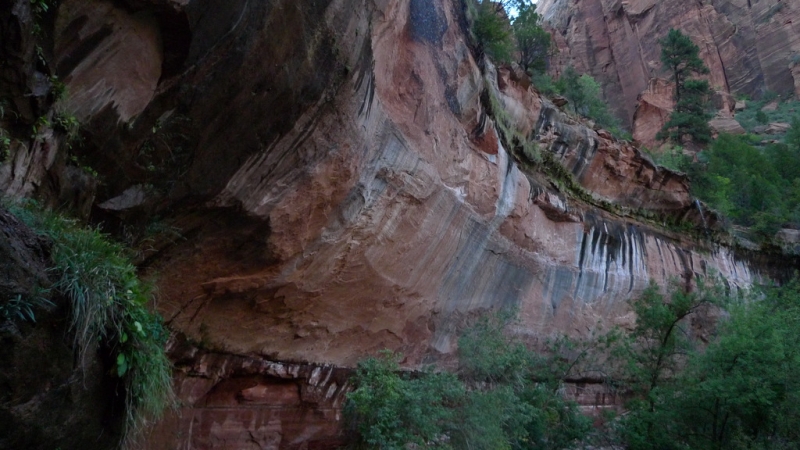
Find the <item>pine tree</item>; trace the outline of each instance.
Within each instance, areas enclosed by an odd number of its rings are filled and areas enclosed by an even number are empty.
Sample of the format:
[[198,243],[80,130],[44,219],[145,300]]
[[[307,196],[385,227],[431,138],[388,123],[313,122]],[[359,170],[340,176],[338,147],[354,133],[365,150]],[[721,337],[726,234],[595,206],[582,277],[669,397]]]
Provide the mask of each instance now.
[[660,41],[662,47],[661,60],[665,67],[671,72],[675,88],[674,98],[676,106],[668,121],[655,137],[660,140],[669,139],[680,144],[683,137],[688,134],[695,143],[705,144],[711,141],[711,131],[708,125],[708,120],[712,117],[706,112],[707,98],[710,92],[710,88],[707,81],[689,79],[692,74],[706,74],[710,71],[699,57],[699,48],[689,37],[677,30],[671,29],[666,38]]

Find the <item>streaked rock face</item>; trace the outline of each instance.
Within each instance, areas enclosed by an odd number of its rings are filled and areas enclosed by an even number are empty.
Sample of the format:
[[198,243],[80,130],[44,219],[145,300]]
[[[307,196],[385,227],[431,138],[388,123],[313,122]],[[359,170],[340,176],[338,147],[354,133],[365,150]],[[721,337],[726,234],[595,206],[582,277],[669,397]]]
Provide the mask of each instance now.
[[[627,123],[634,126],[634,134],[647,144],[652,138],[651,130],[661,128],[650,125],[664,111],[660,101],[646,98],[656,94],[651,85],[653,78],[668,78],[661,67],[659,42],[671,28],[681,29],[700,47],[700,55],[710,70],[708,79],[713,89],[725,93],[757,97],[768,91],[790,96],[795,93],[797,71],[792,69],[793,60],[800,51],[800,3],[780,0],[714,0],[707,2],[636,0],[627,1],[607,0],[541,0],[537,7],[549,24],[554,27],[559,50],[557,67],[573,65],[580,71],[589,73],[601,82],[608,102]],[[730,110],[733,105],[717,105],[718,109]]]
[[[80,112],[90,133],[82,156],[103,176],[93,210],[107,225],[157,216],[165,226],[180,229],[181,239],[152,238],[142,258],[143,266],[158,277],[159,309],[182,344],[173,347],[183,417],[167,418],[149,438],[147,448],[311,448],[336,442],[344,375],[337,371],[385,348],[404,352],[406,368],[426,362],[449,362],[461,326],[481,313],[513,306],[521,313],[517,331],[533,342],[560,332],[583,337],[596,328],[631,321],[627,302],[652,281],[676,279],[688,284],[695,275],[718,273],[733,287],[746,287],[761,276],[760,269],[727,248],[668,230],[665,220],[694,223],[701,238],[715,220],[691,198],[686,177],[657,167],[632,146],[571,119],[506,70],[474,59],[458,1],[443,0],[221,2],[208,0],[136,2],[131,18],[99,1],[97,17],[66,0],[58,14],[61,33],[94,29],[107,17],[126,25],[99,34],[78,32],[55,38],[66,49],[128,49],[130,33],[163,41],[160,49],[139,41],[148,51],[130,51],[124,60],[100,58],[94,51],[57,53],[54,59],[65,62],[69,105]],[[582,200],[558,187],[502,144],[484,101],[490,91],[504,106],[505,113],[519,131],[562,162],[590,196]],[[25,148],[12,175],[36,193],[46,175],[36,170]],[[140,83],[116,83],[116,77],[146,74]],[[90,96],[102,83],[119,87]],[[168,128],[179,120],[186,128]]]

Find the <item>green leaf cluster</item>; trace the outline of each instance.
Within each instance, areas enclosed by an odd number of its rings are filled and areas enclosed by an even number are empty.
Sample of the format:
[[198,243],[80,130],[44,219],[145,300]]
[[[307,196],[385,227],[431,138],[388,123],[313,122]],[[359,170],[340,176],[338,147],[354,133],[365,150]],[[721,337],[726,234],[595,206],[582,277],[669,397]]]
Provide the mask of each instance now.
[[36,321],[34,309],[50,307],[56,306],[51,301],[46,298],[39,295],[31,297],[26,297],[19,294],[7,300],[0,305],[0,322],[8,320],[26,320],[35,323]]
[[498,3],[487,0],[475,0],[474,7],[475,12],[472,25],[472,29],[481,51],[485,53],[496,62],[507,63],[513,60],[515,49],[514,36],[508,20],[505,14],[502,3]]
[[518,14],[511,24],[517,43],[519,54],[518,62],[525,72],[531,74],[544,73],[547,68],[547,63],[552,47],[550,34],[541,26],[541,17],[536,12],[536,4],[526,0],[516,0],[512,6]]
[[[559,394],[562,380],[574,361],[555,356],[549,357],[538,355],[505,333],[508,316],[493,316],[484,318],[466,332],[459,341],[459,374],[426,370],[414,373],[402,373],[397,363],[399,355],[385,352],[381,358],[370,358],[360,363],[353,381],[357,389],[348,395],[345,411],[348,424],[355,433],[354,444],[357,448],[404,449],[412,445],[421,448],[464,449],[548,449],[569,448],[589,431],[589,420],[580,414],[576,405]],[[570,343],[560,339],[551,347],[559,356]]]
[[84,361],[88,352],[100,343],[110,348],[116,365],[113,371],[124,382],[128,431],[129,435],[147,423],[148,419],[156,418],[173,400],[171,381],[171,365],[165,353],[165,345],[168,334],[159,315],[147,308],[153,297],[152,287],[141,281],[122,247],[97,230],[80,226],[76,221],[46,210],[33,202],[10,204],[8,210],[40,235],[44,235],[53,243],[51,257],[58,278],[52,289],[56,293],[69,299],[71,324],[79,361]]
[[[489,0],[466,0],[473,33],[478,44],[480,52],[485,53],[496,62],[503,63],[518,62],[527,73],[541,73],[545,71],[552,46],[550,34],[541,25],[541,18],[536,12],[536,4],[528,0],[508,0],[497,2]],[[511,21],[508,14],[510,10],[516,11],[516,15]]]
[[555,93],[561,94],[569,100],[569,106],[574,112],[594,121],[601,127],[620,137],[629,137],[622,128],[619,120],[609,111],[607,103],[603,100],[601,86],[594,78],[587,74],[578,74],[572,66],[566,68],[559,79],[554,83]]
[[[612,424],[617,442],[631,449],[791,449],[800,444],[800,431],[796,426],[800,417],[800,383],[793,374],[800,368],[800,284],[795,281],[781,288],[768,287],[744,296],[726,296],[718,289],[694,299],[715,300],[729,312],[718,325],[716,334],[703,350],[691,333],[686,306],[697,303],[690,294],[672,294],[669,301],[658,293],[648,292],[637,307],[639,321],[634,332],[625,338],[627,354],[620,359],[640,369],[631,380],[645,382],[627,386],[634,394],[627,413]],[[664,358],[671,363],[667,365],[652,364]],[[677,324],[664,340],[671,321]],[[657,372],[657,383],[650,382]]]
[[752,227],[756,234],[765,238],[772,237],[782,225],[800,226],[800,120],[794,118],[791,131],[787,134],[786,143],[769,145],[763,150],[753,146],[745,137],[722,135],[705,151],[699,154],[701,162],[689,168],[694,194],[737,224]]

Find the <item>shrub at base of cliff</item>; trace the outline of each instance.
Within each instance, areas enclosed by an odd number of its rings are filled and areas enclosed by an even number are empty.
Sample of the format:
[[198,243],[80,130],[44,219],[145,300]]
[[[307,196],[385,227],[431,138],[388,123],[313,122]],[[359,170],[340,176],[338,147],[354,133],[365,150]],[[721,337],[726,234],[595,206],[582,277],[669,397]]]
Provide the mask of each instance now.
[[[634,305],[638,319],[634,331],[617,342],[611,365],[623,369],[616,373],[618,385],[634,397],[626,406],[628,411],[609,425],[610,441],[632,450],[727,449],[795,449],[800,445],[800,432],[795,425],[800,422],[800,383],[794,375],[800,368],[800,285],[796,281],[780,288],[766,288],[742,297],[727,296],[720,289],[700,290],[695,293],[686,293],[674,288],[668,297],[653,285]],[[726,309],[708,343],[697,336],[689,318],[702,304],[714,302]]]
[[124,249],[96,230],[81,227],[74,221],[41,209],[32,202],[22,205],[10,205],[10,211],[36,232],[53,243],[50,254],[56,279],[52,287],[53,292],[69,300],[69,328],[74,338],[72,344],[80,365],[87,365],[98,344],[105,347],[113,365],[112,374],[122,383],[126,417],[126,436],[131,437],[150,419],[156,418],[173,400],[170,363],[165,354],[166,331],[159,316],[146,308],[152,297],[152,289],[138,279],[135,268],[124,254]]
[[349,427],[354,433],[353,448],[402,449],[414,445],[424,448],[463,449],[552,449],[569,448],[586,435],[590,422],[580,414],[576,404],[567,400],[559,393],[565,367],[559,358],[545,358],[535,354],[503,332],[505,321],[493,316],[485,319],[469,330],[459,342],[460,369],[458,375],[430,370],[414,373],[401,373],[397,362],[400,356],[385,352],[381,358],[371,358],[360,363],[354,378],[355,390],[348,395],[345,412]]

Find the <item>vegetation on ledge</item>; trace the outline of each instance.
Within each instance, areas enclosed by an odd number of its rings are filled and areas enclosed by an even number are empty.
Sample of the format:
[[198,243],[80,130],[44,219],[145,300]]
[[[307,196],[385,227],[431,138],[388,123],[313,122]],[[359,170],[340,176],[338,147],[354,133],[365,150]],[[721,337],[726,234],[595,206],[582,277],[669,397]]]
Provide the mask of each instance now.
[[53,294],[69,299],[71,327],[78,359],[82,365],[98,345],[108,351],[114,362],[112,376],[119,378],[124,387],[126,410],[126,436],[130,438],[152,419],[158,418],[165,408],[172,404],[171,365],[165,353],[165,346],[168,334],[159,315],[147,309],[153,298],[153,288],[141,280],[122,247],[97,230],[80,226],[76,221],[46,210],[32,202],[9,204],[8,210],[36,232],[52,242],[51,258],[57,278],[52,288]]
[[[632,304],[637,320],[631,329],[614,329],[600,337],[578,344],[561,337],[540,354],[505,331],[503,316],[488,316],[466,331],[459,341],[459,369],[456,374],[428,368],[420,372],[400,372],[398,355],[390,353],[361,362],[353,380],[356,389],[348,395],[345,412],[354,448],[399,449],[408,448],[469,449],[560,449],[623,448],[632,450],[793,449],[800,445],[800,382],[795,375],[800,369],[800,284],[796,280],[782,287],[768,287],[749,292],[728,292],[719,285],[704,287],[702,280],[698,289],[688,292],[674,283],[667,290],[653,284]],[[566,378],[603,380],[608,390],[624,399],[624,410],[606,414],[593,431],[563,388]]]

